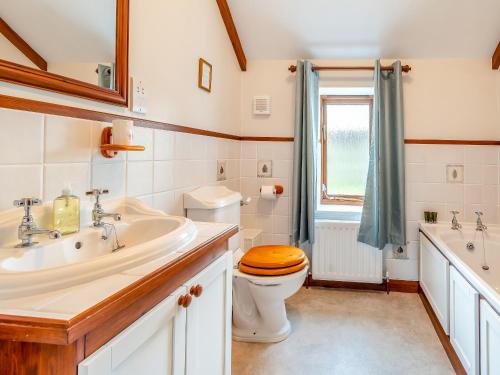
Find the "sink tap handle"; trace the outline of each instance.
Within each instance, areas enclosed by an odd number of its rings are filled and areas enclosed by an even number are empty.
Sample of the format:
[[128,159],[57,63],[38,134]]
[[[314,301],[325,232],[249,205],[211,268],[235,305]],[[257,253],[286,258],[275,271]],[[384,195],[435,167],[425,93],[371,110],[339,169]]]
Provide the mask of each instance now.
[[95,202],[97,208],[101,207],[100,206],[100,195],[109,193],[109,190],[107,189],[98,189],[96,188],[94,189],[86,192],[87,197],[88,196],[94,196],[96,201]]
[[37,205],[39,205],[43,202],[38,198],[26,197],[27,198],[22,198],[18,200],[14,200],[13,205],[17,207],[29,207]]
[[88,196],[97,196],[97,197],[103,194],[108,194],[109,192],[109,190],[107,189],[97,189],[97,188],[90,191],[87,191],[86,194]]
[[24,221],[26,222],[30,222],[32,221],[31,212],[31,208],[32,206],[41,205],[42,201],[42,200],[38,198],[26,197],[18,200],[14,200],[13,205],[16,207],[23,207],[25,212],[24,217]]
[[482,215],[483,217],[483,212],[479,211],[475,211],[475,213],[478,217],[479,219]]

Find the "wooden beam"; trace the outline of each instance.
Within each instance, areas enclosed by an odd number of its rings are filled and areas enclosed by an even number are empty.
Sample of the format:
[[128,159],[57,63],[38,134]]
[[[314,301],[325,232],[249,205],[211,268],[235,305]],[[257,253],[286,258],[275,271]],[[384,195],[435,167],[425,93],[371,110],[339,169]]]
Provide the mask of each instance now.
[[242,71],[246,71],[246,59],[234,22],[228,5],[226,0],[216,0],[224,23],[230,39],[241,69]]
[[7,39],[41,70],[47,71],[47,62],[25,41],[0,17],[0,33],[4,35]]
[[495,70],[499,69],[500,67],[500,41],[493,55],[492,60],[492,68]]

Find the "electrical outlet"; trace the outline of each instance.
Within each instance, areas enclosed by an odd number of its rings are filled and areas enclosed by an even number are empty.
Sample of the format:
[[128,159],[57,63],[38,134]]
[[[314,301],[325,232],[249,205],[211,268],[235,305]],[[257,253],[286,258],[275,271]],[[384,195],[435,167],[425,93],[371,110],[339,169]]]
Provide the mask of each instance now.
[[225,161],[218,160],[217,163],[217,181],[222,181],[226,180],[226,161],[224,160]]
[[399,246],[395,245],[394,247],[393,245],[393,258],[396,259],[408,259],[407,248],[407,246]]
[[132,112],[143,114],[147,114],[147,108],[146,91],[142,81],[138,79],[131,78],[131,92]]

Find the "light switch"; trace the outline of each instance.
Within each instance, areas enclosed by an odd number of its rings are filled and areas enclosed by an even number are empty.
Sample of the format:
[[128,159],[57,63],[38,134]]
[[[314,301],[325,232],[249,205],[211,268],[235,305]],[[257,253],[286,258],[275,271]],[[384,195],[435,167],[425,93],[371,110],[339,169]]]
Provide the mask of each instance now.
[[146,90],[142,81],[138,79],[131,78],[131,92],[132,112],[136,113],[145,114],[147,113],[147,109]]

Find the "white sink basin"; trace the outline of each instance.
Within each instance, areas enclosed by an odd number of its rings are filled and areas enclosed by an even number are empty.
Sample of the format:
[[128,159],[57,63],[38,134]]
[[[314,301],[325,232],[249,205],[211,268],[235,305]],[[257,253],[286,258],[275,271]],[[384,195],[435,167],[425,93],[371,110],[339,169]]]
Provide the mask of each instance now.
[[[16,226],[12,224],[12,216],[16,216],[18,222],[22,216],[22,210],[10,210],[4,215],[0,214],[0,300],[31,295],[59,289],[86,282],[130,268],[179,250],[196,236],[196,227],[190,220],[183,217],[170,216],[148,208],[136,199],[126,199],[105,210],[111,212],[118,212],[122,214],[122,221],[114,223],[119,243],[125,246],[114,252],[116,235],[108,230],[108,239],[102,239],[103,229],[91,227],[89,223],[82,227],[80,232],[53,241],[40,235],[34,238],[40,243],[30,248],[16,248],[17,240],[15,236]],[[38,213],[42,219],[46,214],[43,209]],[[14,231],[14,236],[10,235],[10,229]],[[2,236],[3,232],[9,235]],[[81,216],[85,215],[84,209]]]

